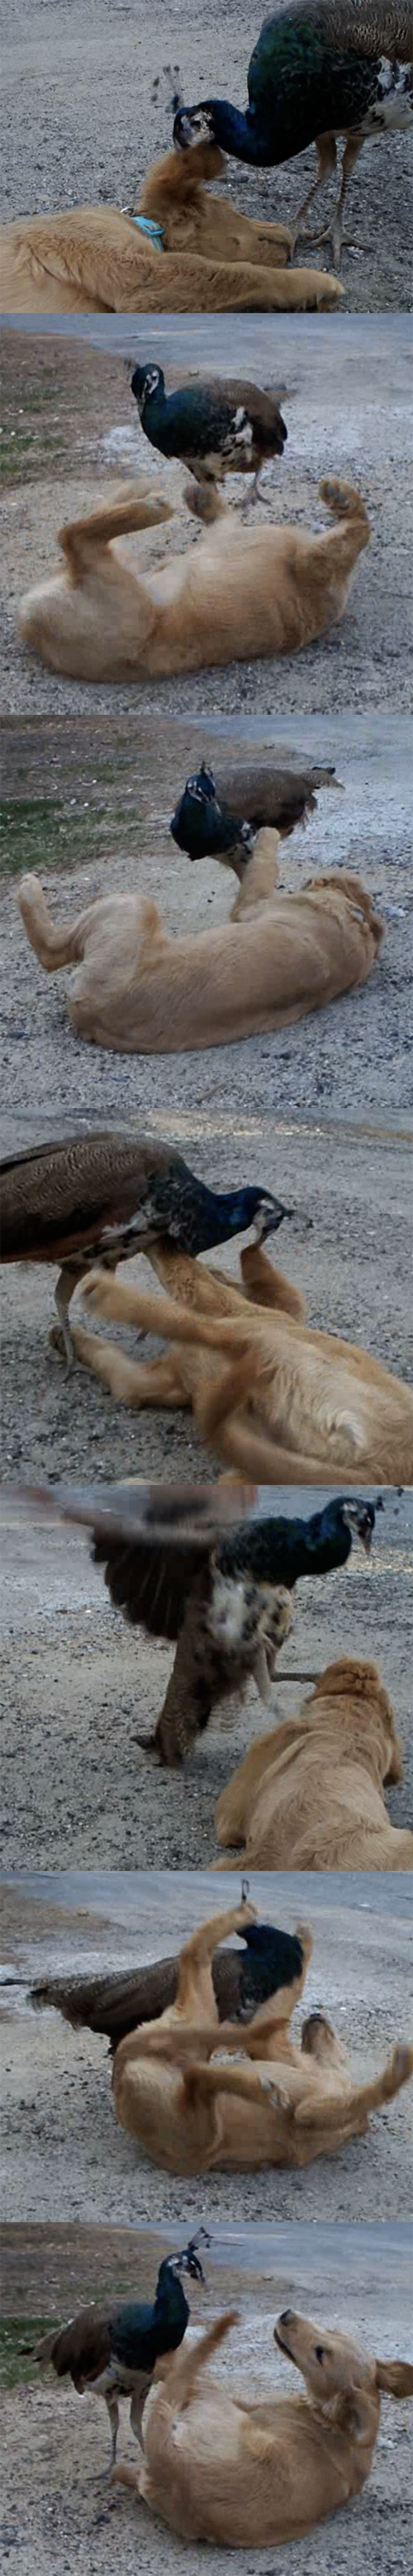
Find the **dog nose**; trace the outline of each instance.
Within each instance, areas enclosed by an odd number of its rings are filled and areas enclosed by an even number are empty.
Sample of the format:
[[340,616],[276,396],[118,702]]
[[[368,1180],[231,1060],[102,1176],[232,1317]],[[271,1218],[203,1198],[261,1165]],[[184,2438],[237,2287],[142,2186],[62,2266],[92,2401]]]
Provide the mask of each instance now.
[[279,2327],[286,2327],[293,2322],[294,2314],[292,2310],[288,2309],[281,2313],[278,2321]]

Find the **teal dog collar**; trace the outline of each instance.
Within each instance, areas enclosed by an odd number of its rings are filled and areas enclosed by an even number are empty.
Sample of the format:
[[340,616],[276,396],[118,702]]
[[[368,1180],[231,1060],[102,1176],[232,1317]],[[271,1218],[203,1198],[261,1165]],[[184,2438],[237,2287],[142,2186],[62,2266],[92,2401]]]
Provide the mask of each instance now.
[[163,227],[142,215],[133,214],[131,219],[149,238],[155,244],[162,250],[163,244],[164,231]]

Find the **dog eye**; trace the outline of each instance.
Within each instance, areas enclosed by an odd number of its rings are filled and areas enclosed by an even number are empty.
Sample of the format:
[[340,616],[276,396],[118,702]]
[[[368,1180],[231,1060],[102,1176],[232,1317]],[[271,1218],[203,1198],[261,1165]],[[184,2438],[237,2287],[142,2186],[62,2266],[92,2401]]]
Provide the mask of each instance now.
[[321,2344],[315,2348],[315,2356],[318,2362],[321,2364],[323,2363],[325,2355],[325,2349]]

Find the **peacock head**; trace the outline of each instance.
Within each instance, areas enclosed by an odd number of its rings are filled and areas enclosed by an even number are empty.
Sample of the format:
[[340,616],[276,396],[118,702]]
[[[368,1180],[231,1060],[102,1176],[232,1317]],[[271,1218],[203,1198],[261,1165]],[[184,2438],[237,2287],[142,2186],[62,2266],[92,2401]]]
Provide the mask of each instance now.
[[195,106],[189,107],[179,105],[174,117],[173,132],[173,143],[178,150],[183,151],[190,149],[196,139],[206,139],[213,142],[216,140],[214,122],[214,101],[200,102]]
[[351,1533],[356,1533],[367,1555],[370,1555],[375,1524],[375,1506],[371,1503],[367,1503],[357,1498],[350,1498],[342,1503],[342,1520]]
[[232,815],[225,806],[221,806],[217,798],[213,773],[202,763],[199,771],[187,779],[184,792],[177,805],[170,826],[171,835],[193,862],[208,856],[225,856],[231,850],[241,846],[247,856],[251,855],[254,845],[255,835],[248,823]]
[[242,1226],[253,1226],[257,1243],[262,1243],[273,1233],[277,1231],[285,1219],[291,1218],[294,1212],[283,1203],[278,1201],[271,1192],[247,1186],[242,1194],[243,1215]]
[[246,1944],[246,1953],[241,1968],[239,1989],[241,2013],[257,2009],[283,1988],[293,1984],[302,1977],[304,1965],[304,1949],[299,1936],[287,1933],[271,1924],[259,1922],[238,1931],[237,1937]]
[[202,2225],[197,2234],[180,2253],[169,2258],[169,2269],[175,2273],[184,2272],[193,2280],[205,2287],[205,2280],[198,2249],[201,2243],[208,2249],[211,2241],[209,2233]]
[[158,366],[148,363],[146,367],[139,366],[135,368],[131,381],[131,391],[136,401],[140,415],[150,399],[157,394],[164,395],[165,385],[163,370]]

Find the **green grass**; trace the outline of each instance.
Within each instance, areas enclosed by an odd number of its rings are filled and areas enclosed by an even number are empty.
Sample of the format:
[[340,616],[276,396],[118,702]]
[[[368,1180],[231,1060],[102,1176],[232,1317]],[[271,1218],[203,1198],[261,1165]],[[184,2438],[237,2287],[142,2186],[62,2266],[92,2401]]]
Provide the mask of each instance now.
[[115,803],[113,809],[100,800],[90,800],[50,797],[16,798],[0,797],[0,877],[19,875],[27,871],[69,869],[100,852],[105,841],[110,841],[112,850],[122,846],[132,833],[134,840],[139,823],[135,810]]
[[55,2321],[52,2317],[5,2319],[0,2322],[0,2387],[8,2389],[18,2385],[31,2383],[38,2378],[38,2365],[28,2356],[22,2355],[20,2347],[27,2342],[37,2342],[50,2331]]
[[58,431],[47,433],[42,430],[15,431],[3,429],[0,438],[0,479],[8,483],[21,477],[27,466],[38,471],[43,462],[48,463],[52,451],[55,462],[58,454],[63,456],[64,450],[63,439]]

